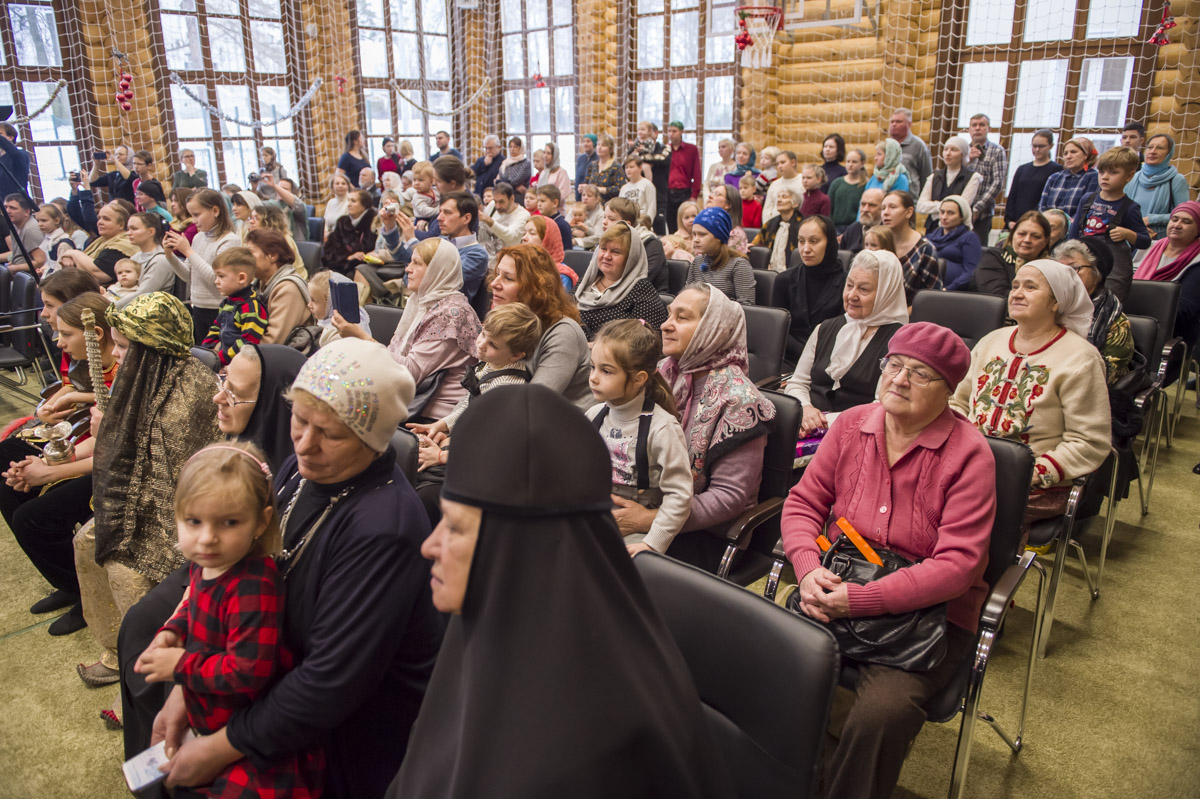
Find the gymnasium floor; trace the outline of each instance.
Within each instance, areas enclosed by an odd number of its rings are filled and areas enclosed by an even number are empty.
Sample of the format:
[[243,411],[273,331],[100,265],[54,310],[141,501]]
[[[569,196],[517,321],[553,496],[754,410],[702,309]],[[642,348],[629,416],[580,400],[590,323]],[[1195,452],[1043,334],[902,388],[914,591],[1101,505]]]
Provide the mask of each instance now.
[[[1140,520],[1136,498],[1121,504],[1100,600],[1090,603],[1077,565],[1072,559],[1062,582],[1048,658],[1037,664],[1024,750],[1017,759],[984,723],[977,726],[967,796],[1021,799],[1132,797],[1183,799],[1200,796],[1200,633],[1197,579],[1200,478],[1190,470],[1200,459],[1200,418],[1189,393],[1173,450],[1162,450],[1151,514]],[[45,629],[54,616],[32,617],[27,608],[50,591],[6,531],[0,534],[0,699],[0,799],[103,799],[127,796],[120,770],[122,747],[120,733],[107,731],[97,714],[117,696],[117,686],[89,690],[77,679],[75,663],[95,661],[99,651],[87,629],[63,638],[50,638]],[[1034,582],[1023,588],[988,673],[982,704],[1003,722],[1013,718],[1023,681],[1022,654],[1029,635]],[[924,727],[904,769],[897,797],[945,797],[958,727],[956,723]],[[30,407],[7,389],[0,389],[0,416],[11,419]],[[1095,531],[1085,536],[1090,556],[1099,551]]]

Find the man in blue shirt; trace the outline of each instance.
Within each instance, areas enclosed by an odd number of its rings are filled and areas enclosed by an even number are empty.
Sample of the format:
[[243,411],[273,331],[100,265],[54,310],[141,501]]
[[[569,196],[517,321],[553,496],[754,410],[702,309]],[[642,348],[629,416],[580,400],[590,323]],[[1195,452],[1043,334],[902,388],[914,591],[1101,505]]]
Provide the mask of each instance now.
[[[442,237],[453,243],[458,250],[461,262],[463,277],[463,292],[481,320],[489,309],[488,288],[486,278],[489,264],[487,251],[476,239],[479,222],[479,205],[474,195],[465,191],[457,191],[442,196],[437,220]],[[403,214],[396,216],[396,228],[381,230],[386,244],[395,250],[402,238],[410,256],[418,241],[415,232],[413,220]]]
[[10,123],[0,123],[0,161],[7,169],[0,169],[0,197],[5,197],[13,193],[27,193],[30,158],[29,153],[18,147],[15,143],[18,137],[17,129]]
[[435,141],[438,148],[433,160],[439,157],[446,156],[453,156],[461,162],[463,157],[460,151],[450,146],[450,136],[447,131],[438,131],[435,135]]
[[485,136],[483,143],[484,153],[474,164],[472,168],[476,176],[474,193],[481,198],[485,189],[493,186],[497,179],[503,159],[500,140],[495,134]]

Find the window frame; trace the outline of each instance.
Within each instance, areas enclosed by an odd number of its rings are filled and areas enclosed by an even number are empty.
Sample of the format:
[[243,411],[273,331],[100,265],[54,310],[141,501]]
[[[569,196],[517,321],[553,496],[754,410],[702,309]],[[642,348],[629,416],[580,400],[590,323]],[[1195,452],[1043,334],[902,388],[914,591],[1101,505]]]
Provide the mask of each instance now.
[[[692,129],[685,129],[684,140],[692,139],[701,152],[702,170],[706,172],[710,164],[705,161],[705,137],[711,135],[740,140],[743,78],[739,54],[735,52],[732,61],[713,63],[706,62],[710,26],[714,25],[713,0],[699,0],[695,7],[675,9],[671,0],[662,0],[663,10],[642,14],[638,12],[638,0],[624,0],[618,11],[618,40],[633,42],[632,47],[625,48],[626,57],[618,62],[618,130],[633,136],[637,124],[642,121],[638,108],[639,84],[646,81],[663,81],[662,105],[665,119],[653,121],[660,125],[660,141],[666,143],[666,126],[671,121],[670,88],[671,80],[692,79],[696,81],[696,126]],[[675,67],[670,63],[672,18],[675,13],[696,10],[698,17],[696,64]],[[731,127],[710,129],[705,125],[706,79],[720,77],[733,77]],[[663,20],[663,67],[639,68],[638,63],[638,25],[640,18],[661,16]],[[618,140],[618,148],[624,147],[623,141]]]
[[[217,86],[244,87],[248,90],[251,120],[261,120],[259,88],[287,88],[289,103],[293,104],[309,89],[307,60],[303,47],[289,47],[288,42],[305,42],[301,27],[299,0],[279,0],[280,14],[278,19],[249,15],[250,0],[237,0],[246,70],[243,74],[216,71],[213,64],[208,24],[207,0],[193,0],[197,8],[190,12],[156,6],[146,20],[157,74],[165,76],[176,71],[188,86],[203,85],[205,101],[219,109]],[[291,137],[266,136],[262,128],[248,128],[250,136],[229,136],[222,131],[222,119],[209,114],[209,137],[186,138],[179,136],[171,90],[174,85],[168,78],[163,85],[160,101],[163,106],[166,153],[155,153],[156,157],[165,160],[171,175],[178,169],[177,154],[191,144],[202,142],[212,144],[215,174],[208,175],[209,188],[220,190],[223,185],[233,182],[225,172],[224,150],[226,141],[252,141],[256,154],[266,145],[282,138],[291,138],[296,150],[298,175],[288,175],[298,181],[300,191],[314,197],[323,193],[315,183],[318,172],[313,145],[311,107],[307,105],[291,118],[293,132]],[[171,69],[168,64],[162,20],[163,13],[194,16],[197,20],[202,66],[199,70]],[[284,72],[280,73],[264,73],[255,71],[251,23],[255,21],[279,22],[283,35]],[[231,15],[213,14],[215,18],[234,19]]]
[[[383,14],[383,27],[360,26],[358,0],[347,0],[354,62],[358,66],[356,100],[357,111],[363,123],[363,139],[373,170],[382,153],[373,151],[370,140],[381,137],[369,131],[365,90],[387,90],[390,102],[391,132],[383,135],[394,137],[397,143],[403,139],[412,139],[414,134],[400,132],[399,116],[400,104],[407,102],[392,90],[392,81],[403,91],[416,91],[421,93],[421,104],[426,108],[430,107],[429,93],[445,91],[453,108],[457,98],[454,93],[456,62],[452,56],[448,61],[449,77],[443,81],[426,79],[426,35],[424,31],[424,0],[412,0],[416,10],[414,31],[395,27],[391,21],[392,7],[391,0],[382,0]],[[362,59],[360,39],[360,29],[383,30],[385,37],[386,65],[387,77],[367,76],[362,74]],[[418,69],[420,78],[395,78],[394,52],[391,38],[398,33],[416,35]],[[453,53],[452,45],[461,26],[458,9],[455,3],[445,3],[448,55]],[[423,132],[425,158],[437,150],[434,138],[437,131],[431,123],[431,113],[411,109],[420,115]],[[463,153],[465,140],[460,115],[447,114],[450,119],[451,146]],[[429,36],[443,36],[439,32]]]
[[[62,48],[62,41],[77,41],[81,23],[77,6],[64,0],[21,0],[6,4],[0,12],[0,43],[5,57],[3,82],[10,84],[14,108],[14,118],[28,115],[29,110],[25,89],[25,83],[45,83],[53,85],[61,78],[67,82],[59,96],[65,95],[69,106],[74,138],[36,141],[32,135],[32,121],[14,125],[19,133],[17,146],[29,153],[29,194],[36,204],[43,204],[51,199],[44,192],[36,152],[37,146],[76,147],[82,170],[89,164],[88,151],[84,144],[92,139],[94,127],[89,92],[78,76],[86,74],[83,54],[80,48]],[[18,62],[10,15],[12,5],[31,5],[53,10],[62,66],[22,66]]]
[[[957,4],[943,17],[939,29],[939,62],[948,60],[952,67],[936,77],[932,96],[946,98],[935,105],[931,128],[931,150],[962,129],[958,122],[962,100],[962,72],[965,65],[973,63],[1003,63],[1007,65],[1003,118],[991,121],[991,130],[1013,161],[1013,135],[1027,135],[1043,127],[1055,132],[1057,140],[1051,160],[1058,160],[1064,142],[1077,135],[1112,135],[1114,128],[1077,126],[1076,121],[1084,61],[1089,59],[1133,57],[1125,119],[1144,120],[1149,116],[1155,70],[1156,48],[1147,41],[1155,26],[1151,4],[1143,1],[1137,31],[1130,37],[1088,39],[1086,33],[1091,0],[1077,0],[1070,39],[1026,43],[1014,48],[1012,42],[1023,42],[1030,0],[1015,0],[1010,44],[966,45],[970,4]],[[1057,124],[1033,127],[1015,125],[1020,65],[1025,63],[1046,60],[1066,60],[1067,72],[1061,116]]]
[[[554,0],[519,0],[521,26],[516,30],[505,32],[503,28],[502,1],[495,4],[497,40],[495,73],[500,79],[498,114],[493,126],[502,132],[502,148],[506,148],[508,139],[514,136],[520,137],[525,144],[527,156],[532,157],[534,137],[548,137],[563,152],[559,139],[567,135],[576,140],[579,129],[579,95],[578,18],[575,6],[576,0],[571,0],[571,18],[568,25],[556,25],[554,17]],[[528,40],[531,33],[545,31],[547,35],[547,73],[541,73],[543,86],[538,86],[533,74],[528,72]],[[507,36],[520,36],[523,42],[522,61],[526,68],[526,74],[519,78],[509,79],[505,73],[503,40]],[[555,32],[565,27],[570,28],[572,44],[571,72],[565,75],[555,75]],[[544,87],[548,94],[549,131],[533,130],[531,92]],[[510,91],[524,91],[524,121],[523,132],[508,130],[507,96]],[[559,130],[557,89],[566,87],[572,90],[572,122],[570,130]],[[528,17],[529,3],[543,2],[546,9],[546,27],[529,28]],[[573,157],[571,163],[561,162],[573,177]],[[568,152],[574,155],[574,144]]]

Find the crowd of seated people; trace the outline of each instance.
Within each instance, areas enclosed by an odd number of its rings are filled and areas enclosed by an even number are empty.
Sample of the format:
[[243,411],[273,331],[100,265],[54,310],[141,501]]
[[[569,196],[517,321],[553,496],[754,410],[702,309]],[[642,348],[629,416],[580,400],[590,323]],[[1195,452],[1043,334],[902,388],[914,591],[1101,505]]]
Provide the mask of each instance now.
[[[726,550],[728,526],[756,503],[777,408],[749,377],[748,328],[764,276],[768,305],[787,310],[786,390],[803,408],[795,438],[824,437],[783,507],[782,538],[800,585],[793,609],[819,623],[948,604],[949,648],[939,667],[922,675],[871,665],[825,776],[827,796],[888,795],[921,722],[920,699],[938,691],[968,653],[982,600],[994,467],[984,434],[1027,443],[1036,458],[1025,523],[1063,514],[1072,480],[1100,468],[1112,438],[1107,391],[1137,364],[1124,304],[1132,279],[1177,282],[1183,291],[1173,332],[1195,343],[1200,313],[1200,208],[1178,184],[1170,136],[1150,136],[1143,161],[1127,146],[1099,154],[1086,138],[1069,140],[1057,165],[1050,131],[1039,131],[1006,196],[1007,154],[990,139],[986,115],[943,143],[938,167],[901,108],[870,164],[835,133],[811,155],[725,140],[707,174],[681,123],[639,123],[635,137],[584,136],[573,173],[553,144],[527,155],[523,137],[487,137],[471,170],[443,131],[429,160],[415,160],[411,143],[385,138],[381,155],[350,130],[320,211],[309,211],[270,147],[247,188],[213,187],[189,150],[164,186],[152,152],[120,148],[73,177],[65,214],[54,203],[33,209],[20,193],[3,198],[18,231],[0,247],[6,268],[40,274],[45,318],[56,335],[61,387],[11,430],[81,415],[73,464],[45,465],[37,448],[11,435],[1,441],[0,512],[53,591],[31,611],[69,610],[49,627],[54,636],[90,627],[100,657],[78,671],[87,686],[121,683],[121,702],[100,712],[110,726],[124,726],[127,756],[163,739],[171,749],[170,785],[238,784],[340,796],[435,795],[459,771],[479,781],[496,754],[467,746],[443,772],[433,768],[476,712],[459,690],[496,679],[475,659],[496,651],[507,623],[526,647],[557,640],[524,619],[510,567],[547,557],[527,539],[532,525],[581,565],[569,575],[608,603],[637,590],[626,555],[652,550],[715,572]],[[927,579],[847,586],[821,566],[817,540],[832,512],[914,561]],[[238,602],[239,591],[276,595],[285,620],[255,619],[244,632],[254,647],[214,689],[203,665],[215,602]],[[908,321],[918,291],[979,292],[1005,298],[1009,325],[984,336],[971,351],[946,327]],[[678,706],[659,731],[692,767],[722,770],[706,737],[682,722],[700,710],[669,646],[633,670]],[[116,406],[97,412],[81,310],[93,311],[104,379]],[[417,437],[419,473],[409,481],[391,443],[404,423]],[[235,506],[237,547],[220,551],[215,497]],[[643,768],[589,774],[620,791],[659,779]],[[370,330],[388,318],[371,300],[403,304],[386,341]],[[552,719],[564,709],[550,701],[528,710],[530,724]],[[589,529],[588,544],[554,538],[571,524]],[[613,683],[594,660],[578,679]],[[567,744],[547,733],[534,762]],[[384,265],[404,274],[377,293]],[[560,787],[584,784],[567,762]],[[661,621],[647,616],[637,626],[661,637]],[[558,678],[562,702],[582,691]],[[191,348],[211,351],[219,377]]]

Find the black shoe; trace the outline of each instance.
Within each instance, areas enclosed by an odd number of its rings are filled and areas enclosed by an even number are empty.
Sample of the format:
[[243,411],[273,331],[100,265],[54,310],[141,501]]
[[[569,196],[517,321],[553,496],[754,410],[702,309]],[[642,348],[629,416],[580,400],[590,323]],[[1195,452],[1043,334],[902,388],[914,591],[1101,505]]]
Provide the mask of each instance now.
[[47,613],[69,607],[80,602],[80,595],[62,590],[55,590],[53,593],[35,603],[29,610],[34,615]]
[[81,604],[76,604],[65,614],[61,616],[49,625],[49,633],[53,636],[64,636],[85,628],[87,624],[84,618]]

